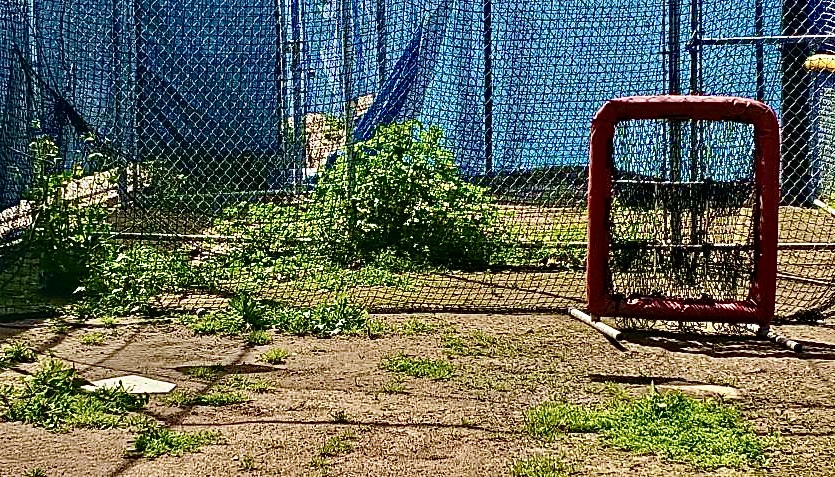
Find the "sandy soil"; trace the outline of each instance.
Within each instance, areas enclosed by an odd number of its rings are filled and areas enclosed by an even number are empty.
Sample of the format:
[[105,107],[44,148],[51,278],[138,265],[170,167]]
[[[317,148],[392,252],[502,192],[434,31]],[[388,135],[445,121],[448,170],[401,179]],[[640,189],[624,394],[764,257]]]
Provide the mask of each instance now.
[[[0,476],[21,476],[28,468],[41,467],[51,476],[226,476],[233,475],[294,476],[505,476],[516,459],[543,453],[559,456],[574,468],[573,475],[747,475],[808,476],[835,475],[835,403],[835,324],[781,327],[781,332],[806,342],[807,352],[799,356],[753,339],[631,332],[623,350],[618,350],[590,329],[562,315],[426,314],[381,316],[392,323],[415,317],[462,334],[483,330],[499,339],[496,348],[486,356],[448,355],[441,345],[441,332],[411,336],[321,339],[280,336],[270,345],[248,349],[238,338],[198,337],[178,325],[167,323],[117,326],[103,346],[84,346],[78,339],[88,329],[76,329],[66,336],[54,336],[45,328],[0,328],[0,341],[23,337],[43,352],[71,362],[88,380],[134,373],[176,382],[181,389],[205,390],[214,384],[184,374],[189,366],[222,364],[226,373],[243,374],[269,381],[276,390],[261,394],[248,392],[249,402],[220,408],[197,406],[185,409],[168,406],[155,397],[147,412],[177,429],[210,429],[220,431],[224,441],[183,457],[137,458],[124,455],[132,437],[124,430],[97,431],[77,430],[61,435],[17,423],[0,423]],[[649,456],[639,456],[605,447],[594,435],[573,435],[547,444],[527,437],[522,430],[524,410],[552,397],[577,402],[599,401],[606,382],[615,382],[638,394],[650,384],[693,383],[730,385],[738,389],[742,397],[736,403],[762,434],[779,431],[783,439],[766,470],[701,472]],[[382,357],[400,352],[423,357],[446,357],[455,365],[455,376],[447,382],[405,377],[403,394],[384,394],[381,389],[394,375],[379,368]],[[354,451],[328,459],[326,466],[315,466],[318,451],[327,438],[347,431],[354,434]],[[286,364],[271,366],[257,360],[262,351],[275,345],[291,351]],[[12,379],[32,369],[29,364],[0,373],[0,379]],[[244,457],[252,456],[254,470],[241,470]],[[338,414],[344,414],[347,422],[336,422]]]

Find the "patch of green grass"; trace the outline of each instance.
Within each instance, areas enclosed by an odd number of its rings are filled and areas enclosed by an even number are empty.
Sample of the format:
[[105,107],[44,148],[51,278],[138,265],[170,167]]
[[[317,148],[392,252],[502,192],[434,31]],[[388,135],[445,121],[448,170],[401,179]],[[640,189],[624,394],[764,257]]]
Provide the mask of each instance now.
[[463,336],[451,333],[444,334],[441,338],[441,345],[450,353],[466,356],[497,356],[503,352],[505,347],[498,338],[483,331],[478,330]]
[[100,346],[105,344],[106,335],[101,332],[91,332],[83,335],[79,338],[80,342],[85,345],[90,346]]
[[164,455],[179,456],[199,450],[202,446],[219,442],[220,434],[210,431],[186,432],[176,432],[160,426],[147,426],[139,431],[134,441],[134,447],[146,457],[155,458]]
[[382,359],[381,367],[387,371],[405,374],[410,376],[422,378],[427,377],[436,380],[443,380],[450,379],[454,373],[454,369],[451,363],[443,359],[415,358],[407,356],[401,353]]
[[688,463],[698,468],[711,469],[722,467],[740,468],[766,465],[765,453],[773,439],[758,437],[752,427],[735,408],[712,400],[699,400],[674,392],[662,394],[652,392],[638,399],[616,399],[605,405],[589,406],[550,402],[529,410],[525,416],[527,430],[531,435],[544,439],[552,439],[566,432],[598,432],[609,445],[624,450],[658,455],[670,461]]
[[205,381],[215,381],[223,375],[225,371],[225,367],[222,365],[204,365],[199,366],[187,367],[183,372],[187,375]]
[[246,335],[245,339],[245,343],[249,346],[259,346],[269,344],[273,338],[271,333],[265,330],[253,330]]
[[184,391],[175,391],[166,396],[165,403],[179,407],[185,407],[199,405],[205,406],[218,407],[242,403],[247,401],[247,397],[242,393],[235,391],[215,391],[204,394],[200,394]]
[[35,352],[24,343],[22,341],[16,340],[7,344],[0,349],[0,369],[22,363],[32,362],[35,360],[36,356]]
[[121,388],[104,388],[91,392],[85,392],[80,388],[82,381],[73,369],[58,360],[46,360],[30,376],[23,379],[17,385],[9,384],[0,386],[0,419],[13,422],[17,421],[52,430],[62,431],[70,428],[79,427],[103,429],[123,426],[127,424],[132,412],[142,409],[148,402],[147,396],[130,394]]
[[280,364],[284,363],[289,355],[288,351],[282,348],[273,348],[266,351],[259,356],[261,360],[270,364]]
[[396,394],[404,394],[406,391],[405,385],[401,379],[393,379],[381,384],[380,392],[391,395]]
[[235,374],[227,377],[224,383],[227,386],[237,389],[255,392],[258,393],[268,393],[276,389],[268,382],[258,378],[252,378],[242,375]]
[[372,339],[378,338],[386,335],[391,332],[392,328],[390,324],[383,320],[375,318],[371,318],[366,320],[364,327],[364,334],[368,337]]
[[115,327],[118,322],[116,318],[114,317],[108,316],[106,317],[101,317],[100,321],[103,327],[109,329]]
[[569,473],[568,468],[560,459],[550,456],[539,455],[525,459],[518,460],[514,463],[510,473],[511,477],[567,477]]
[[399,333],[405,336],[409,336],[434,333],[438,329],[438,325],[414,318],[410,318],[401,324],[399,328]]
[[326,440],[317,454],[321,457],[332,457],[352,452],[354,448],[353,441],[356,437],[352,432],[345,432],[331,437]]

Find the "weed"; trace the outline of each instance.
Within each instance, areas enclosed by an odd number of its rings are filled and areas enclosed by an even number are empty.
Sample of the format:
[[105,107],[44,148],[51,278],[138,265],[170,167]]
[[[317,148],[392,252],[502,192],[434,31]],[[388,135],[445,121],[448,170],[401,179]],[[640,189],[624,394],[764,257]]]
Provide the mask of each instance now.
[[186,368],[183,372],[188,376],[207,381],[214,381],[221,377],[225,372],[225,367],[222,365],[208,365],[202,366],[194,366]]
[[246,454],[240,458],[239,466],[240,470],[245,471],[252,471],[256,469],[255,462],[255,458],[250,454]]
[[60,335],[65,335],[69,333],[69,325],[64,319],[60,318],[54,318],[49,320],[48,321],[48,326],[50,331],[55,334]]
[[568,477],[568,468],[561,460],[551,456],[546,456],[540,455],[521,460],[518,460],[514,463],[510,473],[511,477]]
[[134,448],[146,457],[151,458],[167,455],[180,456],[186,453],[195,452],[202,446],[218,442],[221,436],[217,433],[209,431],[187,432],[176,432],[160,426],[152,425],[143,428],[139,431],[134,441]]
[[404,384],[402,380],[398,379],[393,379],[384,383],[380,388],[380,392],[391,395],[394,394],[403,394],[406,392]]
[[257,330],[263,329],[268,326],[267,310],[264,304],[247,294],[238,294],[229,302],[230,313],[240,318],[248,329]]
[[399,328],[399,333],[405,336],[409,336],[432,333],[436,331],[438,327],[434,324],[426,322],[422,320],[414,318],[410,318],[403,323]]
[[261,360],[270,364],[283,364],[286,360],[289,355],[288,351],[282,348],[273,348],[267,351],[266,351],[259,356]]
[[29,377],[25,378],[19,386],[7,385],[0,387],[0,419],[8,421],[18,421],[53,430],[63,430],[74,427],[101,428],[119,427],[125,424],[130,412],[140,410],[149,402],[146,395],[131,395],[121,388],[103,388],[87,394],[80,389],[81,381],[75,370],[56,360],[46,360]]
[[400,373],[419,378],[428,377],[434,380],[445,380],[451,378],[454,372],[453,367],[449,362],[441,359],[436,360],[425,358],[412,358],[401,353],[383,359],[381,367],[387,371]]
[[0,350],[0,369],[7,366],[12,366],[21,363],[33,362],[36,357],[35,352],[21,341],[16,340],[9,343]]
[[108,316],[101,318],[100,321],[103,327],[109,329],[115,327],[118,322],[118,321],[115,317],[109,316]]
[[100,332],[92,332],[82,335],[79,340],[83,344],[89,346],[100,346],[105,344],[105,334]]
[[237,335],[243,332],[246,328],[246,324],[240,316],[224,312],[211,312],[200,315],[187,315],[180,317],[181,322],[195,333],[202,335],[211,335],[218,334]]
[[198,405],[214,407],[218,407],[242,403],[247,401],[247,397],[242,393],[234,391],[218,391],[205,394],[197,394],[185,391],[174,391],[164,398],[166,403],[180,407],[185,407]]
[[230,387],[237,389],[260,393],[264,393],[272,391],[275,389],[270,383],[260,379],[247,377],[247,376],[235,374],[227,377],[225,384]]
[[677,393],[658,394],[653,392],[635,400],[615,400],[605,405],[593,407],[550,402],[528,411],[525,415],[527,432],[539,438],[552,439],[564,432],[597,432],[612,446],[641,453],[652,453],[672,461],[689,463],[699,468],[703,468],[761,466],[767,462],[764,453],[771,439],[759,438],[735,408],[710,400],[699,400]]
[[338,409],[340,410],[332,411],[330,414],[332,422],[339,424],[344,424],[350,422],[347,412],[343,409]]
[[272,341],[273,337],[268,331],[262,330],[253,330],[246,335],[245,339],[245,343],[249,346],[259,346],[268,344]]
[[46,471],[39,467],[34,467],[36,468],[29,469],[22,474],[23,477],[46,477],[47,475]]
[[368,320],[366,320],[364,332],[369,338],[373,339],[381,337],[389,333],[392,327],[386,321],[374,318]]
[[311,309],[303,309],[282,307],[274,310],[272,322],[277,331],[298,335],[305,335],[309,334],[320,337],[329,337],[341,334],[357,334],[366,332],[366,325],[368,316],[366,310],[352,304],[348,301],[347,297],[342,296],[334,302],[321,304]]
[[327,439],[320,449],[318,453],[320,457],[332,457],[352,452],[353,450],[353,441],[356,437],[352,432],[346,432],[331,437]]
[[463,337],[459,335],[450,333],[444,334],[441,338],[441,345],[451,353],[466,356],[495,356],[499,354],[503,351],[503,347],[498,338],[483,331],[477,330]]

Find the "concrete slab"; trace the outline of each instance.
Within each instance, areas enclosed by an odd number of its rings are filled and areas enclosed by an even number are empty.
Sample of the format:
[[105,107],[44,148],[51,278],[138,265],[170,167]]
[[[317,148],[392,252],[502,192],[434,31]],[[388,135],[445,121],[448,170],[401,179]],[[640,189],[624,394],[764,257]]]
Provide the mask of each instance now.
[[82,390],[93,391],[100,388],[115,388],[121,386],[129,393],[134,394],[166,394],[171,392],[177,385],[173,383],[170,383],[136,375],[123,376],[94,381],[90,385],[82,386]]

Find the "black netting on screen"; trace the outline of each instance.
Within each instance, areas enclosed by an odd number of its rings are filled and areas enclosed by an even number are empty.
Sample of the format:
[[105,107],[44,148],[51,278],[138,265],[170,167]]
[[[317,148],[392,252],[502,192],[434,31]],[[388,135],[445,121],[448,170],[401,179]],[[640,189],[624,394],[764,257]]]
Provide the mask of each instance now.
[[[10,0],[0,7],[0,314],[42,311],[78,299],[121,314],[166,306],[204,307],[222,297],[244,292],[294,305],[310,305],[343,296],[375,310],[452,309],[491,310],[562,309],[584,303],[588,129],[592,115],[607,99],[628,95],[674,93],[731,94],[760,98],[773,107],[783,119],[783,191],[781,242],[807,245],[781,251],[780,314],[829,308],[835,249],[829,244],[835,217],[814,200],[830,205],[832,84],[829,69],[806,67],[808,56],[831,51],[835,8],[829,1],[803,0],[734,2],[661,0],[532,2],[428,0]],[[720,244],[709,253],[683,247],[674,255],[649,247],[623,277],[625,289],[684,295],[695,288],[652,278],[661,258],[691,263],[696,279],[721,275],[704,293],[738,297],[750,267],[747,237],[727,235],[742,229],[745,207],[730,200],[748,190],[748,167],[730,160],[733,148],[747,148],[742,130],[707,127],[697,142],[706,149],[698,171],[723,171],[674,181],[657,163],[678,154],[686,172],[691,141],[686,124],[678,137],[643,126],[622,137],[627,140],[621,198],[673,210],[676,221],[661,218],[645,204],[617,229],[667,222],[670,236]],[[702,185],[662,186],[652,194],[628,189],[631,176]]]
[[744,124],[721,122],[629,121],[618,124],[613,149],[614,176],[613,181],[614,193],[609,228],[611,232],[609,266],[612,283],[611,294],[627,298],[636,296],[685,299],[746,300],[750,289],[754,267],[755,186],[753,160],[753,127]]

